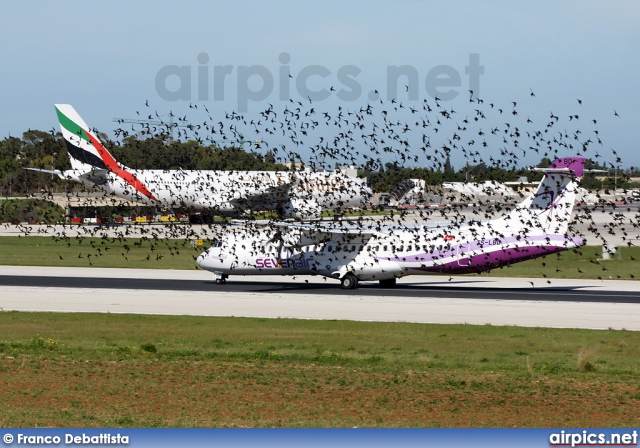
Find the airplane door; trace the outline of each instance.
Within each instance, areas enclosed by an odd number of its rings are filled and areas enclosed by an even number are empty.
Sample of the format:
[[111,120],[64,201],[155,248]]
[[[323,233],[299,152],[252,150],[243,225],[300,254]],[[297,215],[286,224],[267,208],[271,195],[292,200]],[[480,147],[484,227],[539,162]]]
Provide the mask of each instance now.
[[470,243],[464,242],[466,243],[461,243],[458,247],[458,266],[470,266],[471,262],[470,255]]

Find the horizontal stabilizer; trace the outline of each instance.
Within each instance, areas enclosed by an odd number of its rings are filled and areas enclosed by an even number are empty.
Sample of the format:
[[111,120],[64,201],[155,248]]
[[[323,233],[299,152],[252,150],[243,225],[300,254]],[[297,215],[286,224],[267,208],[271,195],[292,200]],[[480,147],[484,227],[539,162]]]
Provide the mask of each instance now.
[[568,157],[555,160],[548,168],[534,168],[534,171],[540,171],[551,174],[554,173],[564,173],[568,174],[570,173],[577,178],[581,178],[583,174],[584,170],[585,162],[586,158],[572,157]]
[[52,170],[33,168],[25,168],[23,169],[33,171],[47,173],[56,175],[64,179],[63,173],[59,170]]

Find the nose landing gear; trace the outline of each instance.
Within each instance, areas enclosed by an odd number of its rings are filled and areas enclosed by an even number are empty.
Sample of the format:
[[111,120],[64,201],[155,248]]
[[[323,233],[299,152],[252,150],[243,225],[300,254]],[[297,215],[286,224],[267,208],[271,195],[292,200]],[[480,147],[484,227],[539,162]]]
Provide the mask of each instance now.
[[215,272],[213,273],[216,284],[221,285],[221,284],[225,284],[228,277],[228,275],[220,273],[221,272]]

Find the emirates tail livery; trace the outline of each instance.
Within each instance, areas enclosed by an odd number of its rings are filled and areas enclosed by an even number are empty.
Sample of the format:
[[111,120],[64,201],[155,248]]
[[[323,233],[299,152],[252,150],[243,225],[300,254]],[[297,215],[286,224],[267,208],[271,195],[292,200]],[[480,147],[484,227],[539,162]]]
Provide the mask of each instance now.
[[397,277],[443,273],[458,274],[484,271],[522,261],[582,246],[583,238],[570,234],[569,223],[576,196],[577,181],[583,174],[585,158],[564,158],[556,160],[549,168],[544,168],[544,177],[535,191],[509,213],[486,222],[475,221],[418,225],[413,228],[405,224],[386,228],[372,226],[330,226],[322,223],[312,224],[277,223],[274,228],[264,227],[261,231],[232,229],[196,260],[201,268],[213,272],[217,283],[224,283],[229,275],[321,275],[340,280],[343,289],[356,288],[359,281],[379,281],[381,287],[394,287]]
[[371,190],[365,185],[363,180],[347,176],[339,172],[239,171],[185,170],[133,170],[116,161],[71,105],[58,103],[55,107],[72,166],[70,171],[31,169],[37,171],[53,173],[64,179],[77,181],[102,189],[108,194],[149,204],[172,208],[182,207],[209,210],[214,214],[237,216],[253,211],[276,210],[284,218],[308,219],[319,217],[322,210],[335,210],[362,206],[371,196]]

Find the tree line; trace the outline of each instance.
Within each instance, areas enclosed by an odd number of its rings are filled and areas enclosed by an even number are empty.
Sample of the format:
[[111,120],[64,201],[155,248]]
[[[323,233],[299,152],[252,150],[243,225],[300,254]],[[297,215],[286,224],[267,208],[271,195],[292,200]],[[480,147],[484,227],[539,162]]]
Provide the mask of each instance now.
[[[234,146],[223,148],[213,145],[206,146],[194,140],[183,141],[171,141],[165,136],[142,138],[130,136],[119,142],[112,141],[104,134],[98,134],[101,140],[117,161],[133,169],[233,170],[260,170],[271,171],[288,169],[278,162],[270,150],[263,155]],[[27,130],[21,138],[10,137],[0,141],[0,197],[23,196],[39,192],[73,192],[84,188],[81,184],[60,179],[54,175],[24,170],[28,167],[63,171],[71,168],[64,139],[60,133],[54,134],[37,130]],[[423,179],[428,185],[437,186],[444,182],[465,181],[481,182],[487,180],[500,182],[517,181],[526,175],[529,181],[539,181],[542,174],[525,170],[508,170],[480,164],[455,169],[447,158],[442,172],[426,168],[409,168],[393,163],[386,163],[377,170],[360,169],[359,176],[366,177],[373,192],[389,192],[405,179]],[[585,174],[581,185],[589,189],[612,188],[615,182],[619,188],[630,188],[639,186],[629,182],[629,172],[619,171],[615,173],[611,170],[605,182],[598,180],[594,174]],[[586,169],[605,169],[592,160],[588,160]],[[546,168],[552,161],[543,158],[537,166]]]
[[[132,169],[234,170],[259,170],[272,171],[286,169],[283,165],[277,163],[273,154],[269,152],[264,156],[255,152],[249,152],[237,147],[222,148],[215,146],[204,146],[195,141],[170,141],[164,136],[140,139],[135,136],[128,137],[118,144],[108,139],[106,135],[98,134],[99,138],[117,161]],[[22,138],[10,137],[0,141],[0,197],[21,196],[41,191],[52,192],[76,191],[83,188],[81,184],[63,180],[54,175],[26,170],[23,168],[35,168],[64,171],[71,168],[66,146],[64,139],[60,133],[53,134],[36,130],[30,130],[22,134]]]
[[[473,165],[466,165],[458,169],[453,168],[449,158],[445,161],[443,172],[424,168],[408,168],[392,163],[387,163],[377,171],[365,170],[358,171],[361,177],[367,177],[374,192],[389,192],[405,179],[417,179],[424,180],[427,186],[439,186],[446,182],[478,182],[493,181],[501,183],[508,182],[516,182],[524,178],[531,182],[538,182],[542,179],[543,173],[539,171],[533,171],[529,169],[507,170],[493,166],[488,166],[484,163]],[[589,190],[610,189],[614,187],[621,188],[639,188],[638,182],[630,182],[630,176],[640,176],[638,172],[633,169],[625,171],[608,169],[588,158],[585,164],[586,171],[581,180],[581,186]],[[544,158],[535,166],[539,168],[545,168],[550,166],[553,161],[548,158]],[[589,173],[588,170],[602,170],[606,173]]]

